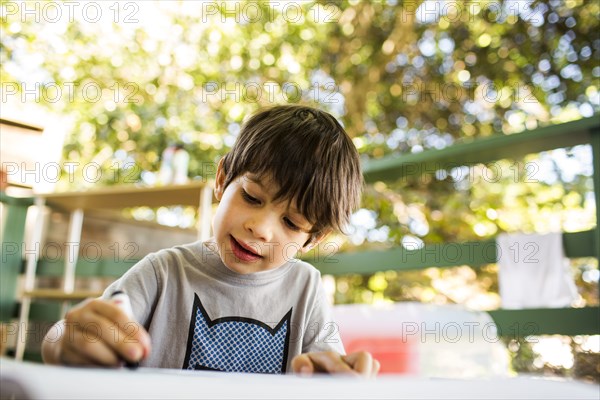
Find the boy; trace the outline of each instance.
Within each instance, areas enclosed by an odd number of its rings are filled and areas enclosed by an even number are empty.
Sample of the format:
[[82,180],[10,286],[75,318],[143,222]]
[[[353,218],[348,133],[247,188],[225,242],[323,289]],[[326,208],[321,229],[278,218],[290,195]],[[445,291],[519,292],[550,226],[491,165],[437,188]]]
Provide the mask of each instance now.
[[[321,285],[319,272],[309,264],[293,258],[296,253],[309,251],[335,229],[342,230],[360,201],[362,178],[357,151],[339,123],[329,114],[309,107],[288,105],[276,107],[257,113],[244,125],[232,150],[219,161],[215,182],[215,195],[219,203],[213,222],[214,237],[206,242],[198,242],[160,251],[147,256],[107,289],[101,299],[89,300],[72,309],[47,336],[41,348],[45,362],[75,365],[95,365],[116,366],[125,361],[152,367],[268,373],[300,372],[305,373],[321,372],[375,375],[380,366],[367,352],[345,355]],[[109,300],[115,290],[129,294],[134,315],[133,320]]]

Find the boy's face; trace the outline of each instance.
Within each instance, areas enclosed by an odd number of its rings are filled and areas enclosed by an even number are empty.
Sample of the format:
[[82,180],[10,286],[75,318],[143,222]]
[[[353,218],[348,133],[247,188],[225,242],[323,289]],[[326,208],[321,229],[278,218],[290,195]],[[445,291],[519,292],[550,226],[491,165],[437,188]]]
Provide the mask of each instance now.
[[296,256],[298,251],[304,252],[310,249],[321,237],[309,243],[311,224],[287,201],[272,201],[279,188],[271,179],[260,179],[252,173],[246,173],[234,179],[228,186],[224,188],[225,175],[221,162],[218,167],[215,188],[215,195],[220,202],[213,220],[213,230],[219,253],[222,260],[229,269],[242,274],[257,272],[277,268]]

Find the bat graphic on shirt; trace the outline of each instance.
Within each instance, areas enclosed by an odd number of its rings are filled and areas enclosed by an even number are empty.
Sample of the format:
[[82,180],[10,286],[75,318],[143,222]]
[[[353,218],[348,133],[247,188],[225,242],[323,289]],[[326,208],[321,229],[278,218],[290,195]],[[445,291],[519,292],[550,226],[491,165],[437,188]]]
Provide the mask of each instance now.
[[233,372],[272,373],[285,373],[288,355],[292,309],[288,311],[275,328],[270,328],[267,324],[254,319],[236,316],[225,317],[212,320],[203,306],[197,294],[195,294],[190,324],[186,354],[183,369],[194,370],[213,370]]

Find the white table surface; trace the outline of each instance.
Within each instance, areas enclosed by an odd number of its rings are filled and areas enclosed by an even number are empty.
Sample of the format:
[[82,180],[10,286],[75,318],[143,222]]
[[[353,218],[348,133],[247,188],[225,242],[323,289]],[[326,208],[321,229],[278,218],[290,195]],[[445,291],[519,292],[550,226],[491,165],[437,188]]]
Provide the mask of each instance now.
[[279,399],[290,398],[314,399],[318,398],[337,399],[367,398],[380,399],[396,398],[405,399],[589,399],[599,400],[600,396],[600,386],[574,381],[542,379],[530,377],[496,378],[472,380],[423,378],[419,377],[383,375],[371,380],[364,379],[322,375],[315,377],[305,377],[290,375],[267,375],[140,368],[136,370],[57,367],[31,363],[22,363],[9,359],[0,359],[0,398],[53,399],[174,399],[227,399],[231,398],[258,399]]

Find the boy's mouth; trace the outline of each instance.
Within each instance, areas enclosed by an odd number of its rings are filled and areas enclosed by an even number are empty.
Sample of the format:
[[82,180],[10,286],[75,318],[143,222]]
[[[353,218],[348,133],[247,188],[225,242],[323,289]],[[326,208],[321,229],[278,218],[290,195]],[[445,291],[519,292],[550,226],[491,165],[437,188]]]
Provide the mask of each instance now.
[[243,261],[250,262],[257,261],[263,257],[253,251],[251,246],[239,242],[230,234],[230,241],[232,250],[235,256],[239,259]]

